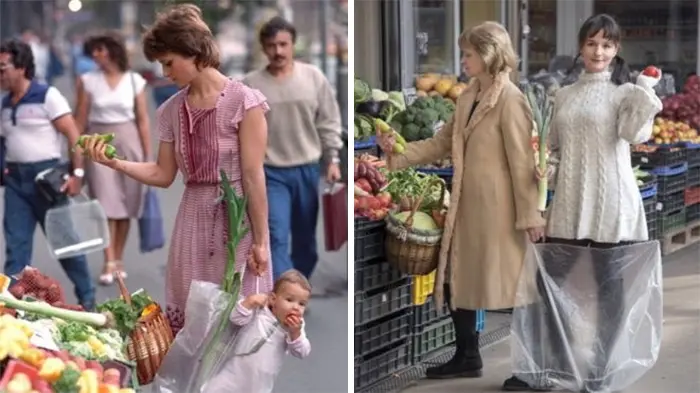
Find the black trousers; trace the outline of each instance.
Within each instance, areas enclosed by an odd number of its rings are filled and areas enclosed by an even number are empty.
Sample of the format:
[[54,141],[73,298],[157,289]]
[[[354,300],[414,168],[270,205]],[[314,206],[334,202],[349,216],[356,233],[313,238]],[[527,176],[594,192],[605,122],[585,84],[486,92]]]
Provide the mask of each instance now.
[[[601,378],[610,357],[610,352],[617,336],[622,326],[625,307],[624,288],[623,278],[613,262],[619,257],[618,253],[604,254],[593,253],[593,260],[594,278],[597,284],[597,337],[595,366],[590,377],[595,378]],[[566,322],[560,330],[555,313],[557,299],[549,299],[542,274],[539,270],[536,279],[538,290],[541,296],[542,300],[546,313],[545,321],[554,356],[551,361],[556,364],[540,365],[542,370],[549,369],[560,370],[565,373],[573,372],[573,367],[566,355],[566,344],[572,340],[571,328]],[[541,256],[548,275],[556,282],[563,282],[575,266],[581,256],[561,255],[553,249],[544,249]],[[548,238],[547,243],[570,245],[600,249],[607,249],[631,244],[634,242],[608,243],[601,243],[588,240],[576,240],[556,238]],[[540,326],[533,326],[534,331],[540,331]]]

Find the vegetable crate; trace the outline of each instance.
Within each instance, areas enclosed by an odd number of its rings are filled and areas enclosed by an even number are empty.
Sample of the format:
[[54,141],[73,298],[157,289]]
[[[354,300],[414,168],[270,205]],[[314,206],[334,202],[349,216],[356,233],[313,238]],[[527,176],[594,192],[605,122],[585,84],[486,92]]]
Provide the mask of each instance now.
[[696,203],[698,204],[691,205],[686,208],[686,220],[687,224],[690,224],[700,220],[700,203]]
[[420,327],[444,320],[449,318],[449,308],[445,303],[440,311],[436,308],[436,304],[431,295],[422,305],[416,305],[412,307],[412,314],[413,320],[411,325],[415,328]]
[[659,223],[658,221],[660,216],[658,212],[654,210],[655,211],[646,212],[646,219],[648,234],[650,240],[655,240],[659,238]]
[[354,223],[355,255],[354,260],[355,264],[369,261],[383,259],[385,256],[385,223],[383,220],[373,221],[363,217],[356,217]]
[[684,196],[684,203],[686,206],[693,205],[699,203],[700,203],[700,186],[696,187],[690,188],[685,189]]
[[406,343],[412,332],[412,316],[410,308],[405,308],[395,313],[364,325],[355,329],[354,334],[355,347],[354,351],[356,356],[364,356],[374,354],[381,354],[385,348],[393,348],[395,344]]
[[427,301],[429,296],[433,293],[436,275],[436,270],[430,273],[425,275],[416,275],[412,277],[412,305],[422,305]]
[[364,262],[355,264],[355,293],[369,292],[384,287],[403,280],[407,277],[396,269],[386,261],[382,261]]
[[367,153],[375,156],[379,156],[379,149],[376,143],[376,137],[371,135],[367,140],[363,141],[354,141],[354,156],[358,156]]
[[657,212],[657,196],[647,198],[643,198],[643,205],[645,213],[645,214],[649,215],[648,214]]
[[649,170],[649,171],[657,176],[657,192],[660,197],[666,195],[676,193],[685,189],[687,185],[687,172],[688,168],[687,163],[684,163],[669,167],[656,167]]
[[688,171],[687,180],[687,187],[695,187],[700,186],[700,166],[696,166],[698,167],[689,167]]
[[417,168],[417,172],[428,174],[428,175],[432,174],[436,175],[442,179],[445,183],[446,188],[450,193],[452,190],[452,185],[453,175],[454,171],[452,166],[447,168]]
[[692,145],[687,148],[687,159],[689,167],[693,167],[700,168],[700,145]]
[[686,224],[686,210],[687,209],[683,208],[675,212],[670,212],[666,214],[662,214],[659,218],[660,224],[659,230],[661,235],[664,235],[668,233],[684,227]]
[[632,152],[632,163],[634,167],[638,165],[645,169],[656,167],[665,167],[672,166],[687,162],[687,150],[681,147],[657,147],[653,152]]
[[388,286],[362,292],[356,293],[354,297],[354,325],[358,327],[383,318],[402,310],[410,307],[411,303],[411,284],[409,280],[404,279]]
[[[415,366],[439,355],[454,343],[456,336],[455,328],[450,318],[441,318],[426,324],[418,325],[414,326],[412,342],[412,362]],[[483,331],[485,318],[485,310],[477,310],[477,319],[475,328],[477,332]]]
[[676,212],[681,209],[685,206],[685,191],[680,191],[672,194],[668,194],[664,195],[658,197],[657,208],[661,213],[663,215],[671,214]]
[[404,341],[393,345],[381,353],[377,353],[364,356],[359,356],[355,357],[354,372],[354,383],[355,391],[365,390],[366,391],[372,391],[368,387],[375,384],[408,367],[411,365],[411,349],[409,341]]

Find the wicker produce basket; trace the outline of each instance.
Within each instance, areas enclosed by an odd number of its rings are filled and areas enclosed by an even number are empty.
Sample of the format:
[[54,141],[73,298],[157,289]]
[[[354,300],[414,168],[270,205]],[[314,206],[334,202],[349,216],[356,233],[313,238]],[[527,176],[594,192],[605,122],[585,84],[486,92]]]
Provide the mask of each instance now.
[[[438,267],[440,247],[443,231],[442,227],[436,230],[425,230],[412,227],[414,216],[420,207],[427,193],[431,188],[430,184],[415,201],[405,222],[401,222],[394,216],[395,212],[387,216],[386,225],[387,236],[386,241],[386,255],[388,262],[401,272],[410,275],[422,275],[430,273]],[[446,186],[444,180],[435,178],[434,182],[439,183],[441,190],[440,201],[444,202],[446,194]]]
[[[174,339],[171,328],[166,317],[159,305],[155,303],[156,309],[152,312],[139,318],[135,328],[130,334],[126,349],[128,359],[136,363],[136,371],[138,378],[139,384],[146,385],[152,382]],[[115,274],[115,279],[118,284],[119,289],[124,300],[127,304],[131,304],[131,296],[125,285],[123,280],[119,274]]]

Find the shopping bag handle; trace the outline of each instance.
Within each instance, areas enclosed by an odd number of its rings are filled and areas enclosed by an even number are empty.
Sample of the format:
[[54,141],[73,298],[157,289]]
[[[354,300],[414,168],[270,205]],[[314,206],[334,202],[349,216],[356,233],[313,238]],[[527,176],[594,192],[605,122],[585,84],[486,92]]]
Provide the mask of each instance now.
[[[246,264],[245,262],[241,271],[241,288],[242,286],[243,280],[244,280],[247,268],[247,264],[248,262],[246,260]],[[261,293],[260,292],[260,288],[259,290],[260,284],[260,277],[256,275],[255,284],[255,294]]]

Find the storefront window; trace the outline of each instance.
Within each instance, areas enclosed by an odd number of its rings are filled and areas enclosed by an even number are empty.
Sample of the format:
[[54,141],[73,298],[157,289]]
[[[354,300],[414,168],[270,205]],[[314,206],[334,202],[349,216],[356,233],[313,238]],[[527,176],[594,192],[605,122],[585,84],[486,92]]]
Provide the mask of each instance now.
[[527,23],[529,27],[528,44],[529,48],[527,55],[527,69],[530,74],[538,72],[543,69],[548,69],[549,64],[556,54],[557,50],[557,0],[530,0],[528,6],[528,18]]
[[414,12],[416,42],[415,61],[415,70],[418,74],[431,72],[445,74],[455,74],[457,61],[456,56],[456,48],[459,31],[456,22],[458,13],[458,2],[453,0],[418,0],[413,2]]
[[698,0],[676,0],[644,1],[596,0],[595,5],[595,13],[608,13],[617,19],[623,30],[624,39],[621,54],[633,70],[640,70],[651,64],[661,67],[665,74],[669,74],[674,76],[678,89],[689,74],[696,72],[697,60],[698,18]]

